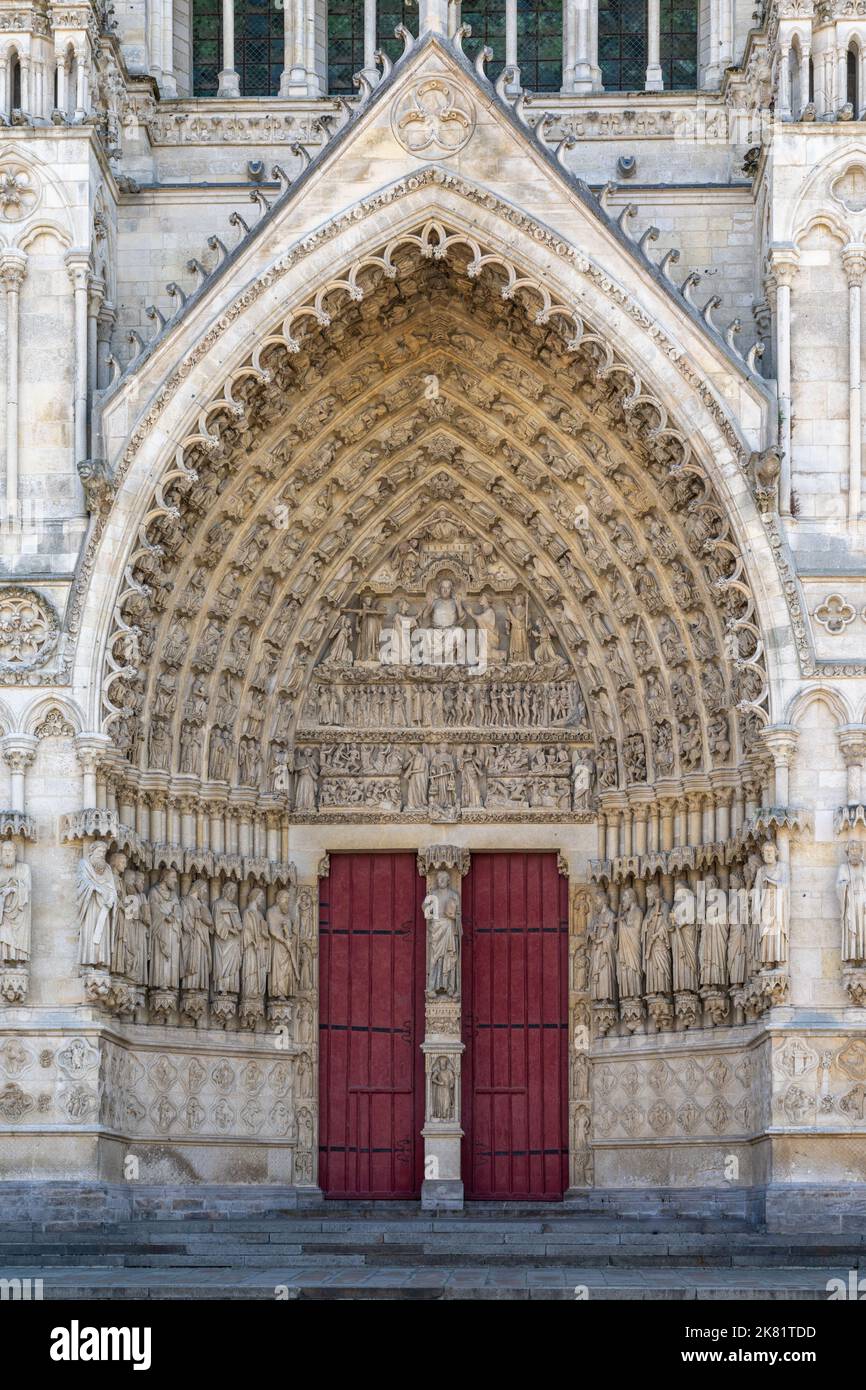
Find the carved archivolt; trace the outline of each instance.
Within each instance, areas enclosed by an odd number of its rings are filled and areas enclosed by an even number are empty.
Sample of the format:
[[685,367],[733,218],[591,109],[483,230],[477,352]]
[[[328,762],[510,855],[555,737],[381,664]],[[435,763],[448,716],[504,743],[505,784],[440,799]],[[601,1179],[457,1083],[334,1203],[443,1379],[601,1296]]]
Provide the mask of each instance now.
[[[202,413],[152,497],[116,608],[104,684],[107,725],[135,780],[156,772],[193,796],[231,786],[294,815],[378,819],[439,809],[443,819],[524,816],[591,818],[595,791],[740,764],[767,714],[764,653],[744,566],[723,507],[686,439],[614,348],[518,266],[430,220],[365,257],[272,327]],[[483,671],[407,659],[373,662],[372,635],[440,624],[453,607],[452,628],[471,635],[486,627],[494,658]]]

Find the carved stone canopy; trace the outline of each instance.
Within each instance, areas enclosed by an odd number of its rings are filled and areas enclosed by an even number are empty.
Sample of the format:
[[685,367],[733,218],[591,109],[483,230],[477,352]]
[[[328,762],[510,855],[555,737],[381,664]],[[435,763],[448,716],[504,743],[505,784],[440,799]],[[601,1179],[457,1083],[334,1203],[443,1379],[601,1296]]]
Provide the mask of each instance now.
[[418,852],[417,861],[419,874],[426,876],[439,869],[456,870],[462,878],[469,870],[471,858],[470,850],[462,847],[444,844],[430,846]]

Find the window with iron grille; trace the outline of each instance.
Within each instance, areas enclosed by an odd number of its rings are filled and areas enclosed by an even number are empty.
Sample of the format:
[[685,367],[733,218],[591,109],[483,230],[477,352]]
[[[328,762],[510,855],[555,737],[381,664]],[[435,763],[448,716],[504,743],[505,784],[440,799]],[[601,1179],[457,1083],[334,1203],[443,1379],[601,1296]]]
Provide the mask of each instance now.
[[471,26],[471,37],[463,41],[464,52],[474,61],[483,46],[489,46],[493,51],[493,58],[487,65],[485,71],[491,81],[495,81],[505,65],[506,35],[506,9],[505,0],[464,0],[461,9],[462,22]]
[[517,58],[523,88],[538,92],[559,91],[562,85],[563,17],[563,0],[517,0]]
[[377,9],[377,48],[383,51],[393,62],[403,53],[403,41],[395,37],[394,31],[398,25],[402,25],[417,38],[419,13],[418,4],[406,4],[403,0],[378,0]]
[[664,87],[668,89],[697,89],[698,0],[661,0],[660,11],[660,57]]
[[284,15],[282,5],[278,8],[273,0],[235,0],[235,65],[239,75],[241,94],[251,96],[275,95],[279,90],[280,79],[284,64]]
[[364,67],[364,0],[328,0],[328,90],[332,93],[355,93],[352,76]]
[[611,91],[636,91],[645,89],[647,58],[647,23],[646,0],[599,0],[598,13],[598,53],[604,89]]
[[221,68],[221,45],[222,39],[221,0],[192,0],[192,37],[193,59],[192,91],[195,96],[215,96],[218,88],[218,75]]

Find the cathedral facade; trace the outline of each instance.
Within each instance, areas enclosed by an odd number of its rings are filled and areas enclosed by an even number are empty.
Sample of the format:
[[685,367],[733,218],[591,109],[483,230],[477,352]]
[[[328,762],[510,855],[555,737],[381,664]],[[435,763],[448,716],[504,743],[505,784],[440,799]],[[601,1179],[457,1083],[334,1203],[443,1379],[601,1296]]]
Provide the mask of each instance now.
[[571,1201],[589,1208],[641,1198],[784,1222],[835,1221],[861,1199],[866,1170],[866,564],[862,492],[862,291],[866,250],[866,17],[843,0],[676,0],[407,1],[123,0],[0,0],[0,430],[3,498],[0,663],[0,1177],[8,1200],[37,1215],[48,1190],[119,1213],[212,1183],[251,1205],[394,1197],[452,1209],[466,1200]]

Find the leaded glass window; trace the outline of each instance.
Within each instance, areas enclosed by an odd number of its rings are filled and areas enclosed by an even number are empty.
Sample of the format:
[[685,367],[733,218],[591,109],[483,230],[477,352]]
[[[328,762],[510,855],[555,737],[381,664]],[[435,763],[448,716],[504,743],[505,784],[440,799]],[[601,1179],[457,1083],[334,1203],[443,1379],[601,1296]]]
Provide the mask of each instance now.
[[393,62],[403,53],[403,41],[394,37],[395,28],[401,24],[417,37],[419,12],[417,4],[408,4],[403,0],[378,0],[377,9],[377,48],[385,52]]
[[241,93],[246,96],[275,95],[279,90],[280,79],[284,64],[284,16],[282,6],[278,9],[273,0],[235,0],[235,65],[239,75]]
[[663,81],[665,89],[697,89],[697,38],[698,13],[696,0],[661,0],[660,11],[660,53]]
[[221,0],[193,0],[192,10],[193,82],[192,89],[194,96],[215,96],[218,88],[218,75],[221,68]]
[[646,0],[599,0],[598,15],[598,51],[604,89],[611,91],[636,91],[645,89],[647,59],[647,23]]
[[328,91],[334,93],[355,93],[352,76],[364,67],[364,0],[328,0]]
[[506,37],[506,11],[505,0],[464,0],[461,9],[462,22],[471,26],[471,38],[463,40],[463,51],[474,60],[481,48],[486,45],[492,49],[494,57],[487,65],[485,71],[491,81],[495,81],[505,65]]
[[517,58],[523,87],[531,91],[542,92],[559,91],[562,85],[563,14],[562,0],[517,0]]

